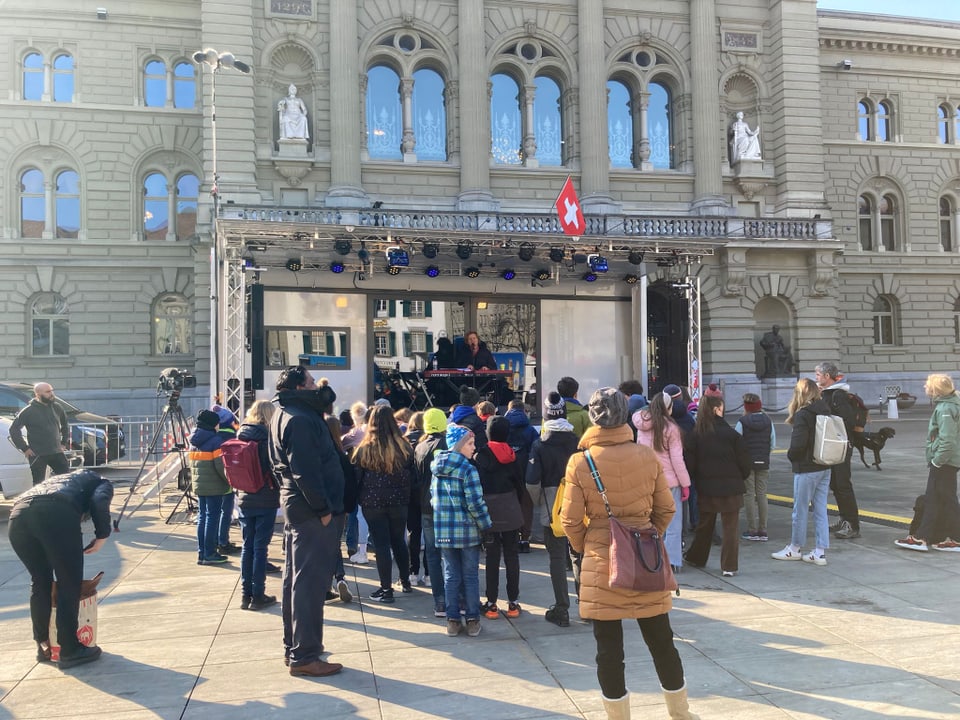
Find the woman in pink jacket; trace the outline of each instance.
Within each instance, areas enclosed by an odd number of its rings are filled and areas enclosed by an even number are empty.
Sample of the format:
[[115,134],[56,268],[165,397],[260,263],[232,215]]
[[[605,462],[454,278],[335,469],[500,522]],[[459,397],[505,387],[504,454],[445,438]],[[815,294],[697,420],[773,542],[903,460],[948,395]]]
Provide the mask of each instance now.
[[663,468],[677,511],[670,522],[664,535],[664,545],[673,567],[674,572],[679,572],[682,565],[682,528],[683,520],[682,503],[689,495],[690,479],[683,457],[682,435],[679,426],[671,417],[672,399],[664,393],[654,394],[648,407],[635,412],[632,419],[637,431],[637,444],[646,446],[653,449]]

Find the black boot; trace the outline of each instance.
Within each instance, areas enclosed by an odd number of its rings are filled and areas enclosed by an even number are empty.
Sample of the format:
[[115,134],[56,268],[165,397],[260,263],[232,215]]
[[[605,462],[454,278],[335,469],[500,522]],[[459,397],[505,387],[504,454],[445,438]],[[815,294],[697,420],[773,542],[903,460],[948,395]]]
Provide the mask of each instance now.
[[277,600],[275,596],[262,594],[252,597],[249,607],[250,610],[260,610],[276,604]]

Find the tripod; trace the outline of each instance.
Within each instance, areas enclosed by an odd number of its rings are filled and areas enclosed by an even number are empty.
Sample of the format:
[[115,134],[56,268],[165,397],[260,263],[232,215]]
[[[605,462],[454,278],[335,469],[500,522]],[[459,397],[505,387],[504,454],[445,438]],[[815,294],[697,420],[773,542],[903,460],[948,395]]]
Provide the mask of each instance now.
[[[179,402],[181,390],[172,390],[169,395],[156,429],[128,495],[113,525],[115,531],[119,531],[119,524],[134,493],[144,477],[145,466],[150,458],[176,452],[178,457],[177,485],[182,494],[164,522],[168,524],[185,499],[187,503],[187,511],[193,513],[197,511],[196,497],[192,494],[190,470],[187,460],[188,436],[188,425]],[[156,475],[156,488],[158,492],[158,510],[160,506],[159,493],[162,479],[161,472],[162,459],[154,464],[153,471]],[[173,440],[173,447],[165,451],[159,448],[159,442],[167,429]]]

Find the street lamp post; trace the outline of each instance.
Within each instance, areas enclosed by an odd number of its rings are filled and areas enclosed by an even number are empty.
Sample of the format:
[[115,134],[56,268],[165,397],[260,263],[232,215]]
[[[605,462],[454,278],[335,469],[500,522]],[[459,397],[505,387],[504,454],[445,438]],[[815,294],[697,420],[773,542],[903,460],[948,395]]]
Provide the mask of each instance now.
[[205,64],[210,67],[211,83],[211,148],[212,180],[210,192],[213,205],[213,215],[212,220],[213,242],[211,250],[211,314],[210,318],[211,330],[210,377],[211,387],[218,402],[226,400],[226,388],[220,386],[224,376],[221,370],[223,350],[220,341],[220,328],[221,300],[224,296],[225,289],[220,268],[224,256],[218,221],[220,210],[219,178],[217,160],[216,95],[216,76],[222,68],[231,68],[248,75],[251,69],[249,65],[237,60],[232,52],[220,52],[210,47],[193,54],[193,61],[199,65]]

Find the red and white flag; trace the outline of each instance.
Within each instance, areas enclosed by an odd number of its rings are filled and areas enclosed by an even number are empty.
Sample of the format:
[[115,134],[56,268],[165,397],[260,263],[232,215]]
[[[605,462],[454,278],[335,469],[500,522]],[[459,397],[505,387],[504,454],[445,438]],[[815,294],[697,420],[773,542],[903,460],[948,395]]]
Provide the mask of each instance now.
[[582,236],[585,232],[585,223],[582,211],[571,177],[568,176],[555,203],[559,221],[564,234],[574,236]]

